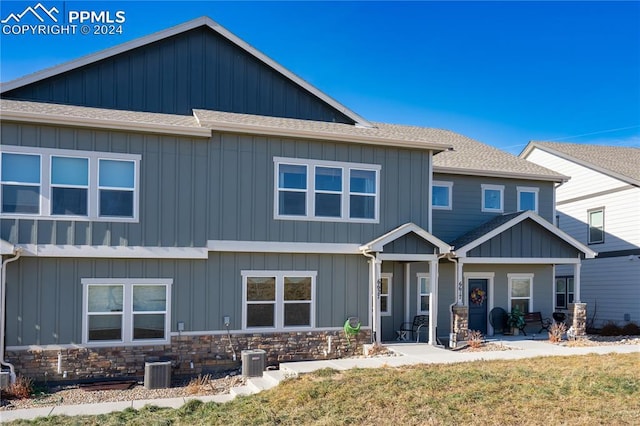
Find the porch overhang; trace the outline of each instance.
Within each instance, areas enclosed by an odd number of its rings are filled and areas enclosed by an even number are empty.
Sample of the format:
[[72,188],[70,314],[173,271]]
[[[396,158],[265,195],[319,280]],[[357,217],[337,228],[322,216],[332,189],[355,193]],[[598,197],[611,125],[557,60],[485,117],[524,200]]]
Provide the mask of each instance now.
[[[434,255],[447,253],[451,253],[451,246],[417,225],[411,222],[400,226],[381,236],[359,247],[360,251],[364,253],[376,252],[381,254],[378,256],[383,260],[412,260],[408,258],[413,256],[416,260],[427,260],[426,255]],[[382,254],[384,251],[384,246],[399,239],[404,236],[411,233],[413,233],[434,247],[437,252],[431,253],[422,253],[406,254],[394,253]]]
[[523,256],[513,257],[507,256],[472,256],[470,252],[492,239],[499,236],[517,225],[530,220],[548,232],[573,248],[587,259],[595,258],[598,254],[534,212],[529,210],[524,212],[508,214],[500,216],[453,242],[455,249],[456,257],[464,259],[464,263],[531,263],[562,264],[580,263],[580,256]]

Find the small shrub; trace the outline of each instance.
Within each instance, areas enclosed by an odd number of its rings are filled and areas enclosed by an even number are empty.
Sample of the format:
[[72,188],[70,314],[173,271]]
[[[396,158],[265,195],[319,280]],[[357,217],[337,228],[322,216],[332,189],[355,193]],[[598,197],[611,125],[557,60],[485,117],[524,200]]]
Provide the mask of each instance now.
[[187,393],[192,394],[197,394],[203,391],[207,388],[212,389],[211,381],[211,377],[209,374],[203,375],[205,376],[199,375],[191,380],[186,387]]
[[484,337],[481,331],[477,330],[469,330],[467,339],[468,345],[472,348],[477,349],[481,347],[484,340]]
[[640,335],[640,326],[638,326],[638,324],[631,322],[622,327],[621,331],[623,335]]
[[33,383],[32,379],[22,376],[18,376],[15,383],[10,384],[4,392],[5,398],[10,399],[22,399],[29,398],[33,391]]
[[562,336],[566,333],[567,329],[566,325],[562,322],[555,322],[549,329],[549,341],[552,343],[558,343],[562,341]]
[[618,336],[622,334],[622,330],[617,324],[612,322],[609,322],[604,325],[600,331],[600,335],[605,336]]

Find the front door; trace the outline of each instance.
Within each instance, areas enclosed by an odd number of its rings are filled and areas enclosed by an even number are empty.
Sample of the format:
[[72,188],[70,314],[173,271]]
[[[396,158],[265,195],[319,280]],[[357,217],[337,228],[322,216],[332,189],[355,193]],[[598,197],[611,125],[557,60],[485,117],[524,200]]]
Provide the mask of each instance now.
[[488,279],[484,278],[473,278],[468,280],[468,289],[469,293],[468,297],[469,305],[469,322],[468,326],[469,330],[477,330],[485,334],[487,333],[487,321]]

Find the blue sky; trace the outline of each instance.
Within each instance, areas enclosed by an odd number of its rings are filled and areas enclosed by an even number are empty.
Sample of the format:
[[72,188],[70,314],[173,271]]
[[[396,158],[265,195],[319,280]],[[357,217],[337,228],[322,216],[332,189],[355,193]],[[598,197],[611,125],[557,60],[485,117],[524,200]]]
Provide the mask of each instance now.
[[[205,15],[329,95],[370,120],[450,129],[516,154],[531,140],[550,140],[640,147],[640,2],[554,2],[332,2],[108,1],[40,1],[46,8],[56,7],[65,14],[72,10],[126,12],[121,35],[42,35],[0,34],[0,80],[4,82]],[[0,20],[39,2],[1,1]]]

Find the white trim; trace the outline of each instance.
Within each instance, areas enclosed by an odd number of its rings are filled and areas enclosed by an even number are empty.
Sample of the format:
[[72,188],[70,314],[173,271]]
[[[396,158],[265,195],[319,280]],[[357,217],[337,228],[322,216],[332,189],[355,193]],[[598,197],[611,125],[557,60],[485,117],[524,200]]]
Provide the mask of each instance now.
[[[378,164],[370,164],[297,158],[277,157],[273,157],[274,167],[274,220],[293,220],[331,222],[366,223],[379,223],[380,217],[380,174],[382,167]],[[317,167],[341,169],[341,192],[331,192],[340,195],[340,217],[318,216],[315,212],[315,199],[317,193],[326,193],[326,191],[316,190],[315,173]],[[304,189],[288,188],[282,188],[279,184],[279,168],[282,165],[305,166],[306,185]],[[290,215],[279,213],[279,196],[281,192],[299,192],[305,194],[305,215]],[[350,201],[352,195],[370,197],[374,198],[374,218],[352,218],[350,212]],[[359,193],[351,190],[350,185],[351,174],[355,170],[375,173],[375,193]]]
[[[439,206],[432,204],[433,209],[442,210],[452,210],[452,188],[454,184],[452,181],[433,181],[432,187],[438,186],[439,187],[443,187],[447,188],[448,194],[448,205],[444,206]],[[431,192],[430,197],[434,196]]]
[[71,258],[138,258],[161,259],[208,259],[208,250],[204,247],[156,247],[134,246],[113,246],[91,245],[59,245],[45,244],[41,245],[29,244],[15,246],[23,249],[23,256],[28,257],[48,257]]
[[380,273],[380,280],[387,280],[387,294],[380,292],[380,296],[386,296],[387,300],[387,310],[383,311],[380,307],[380,317],[386,316],[384,317],[392,316],[393,312],[393,297],[392,299],[393,291],[393,273]]
[[528,312],[533,312],[534,310],[533,296],[534,296],[533,288],[534,284],[534,273],[507,273],[508,285],[508,307],[509,313],[511,310],[511,301],[515,298],[512,298],[512,284],[513,280],[529,280],[529,297],[520,297],[514,299],[516,300],[523,300],[528,299]]
[[[315,328],[316,318],[316,307],[317,303],[316,286],[317,271],[300,271],[292,270],[288,271],[280,270],[241,270],[242,300],[242,317],[241,326],[243,330],[247,330],[255,332],[274,332],[307,331]],[[247,327],[247,294],[246,285],[248,277],[271,277],[275,278],[274,322],[274,327]],[[284,327],[284,277],[307,278],[311,278],[310,322],[310,326],[298,326]]]
[[[2,213],[3,217],[20,219],[41,220],[54,220],[104,222],[116,222],[139,223],[140,185],[140,169],[141,155],[137,154],[47,148],[10,145],[0,145],[0,156],[4,153],[40,156],[40,208],[39,213]],[[56,186],[51,184],[51,166],[53,157],[69,157],[87,159],[88,163],[88,185],[85,187],[87,191],[87,216],[67,215],[53,215],[52,210],[52,188]],[[108,160],[128,162],[133,163],[134,171],[134,189],[103,188],[106,189],[125,190],[133,193],[132,217],[120,216],[101,216],[99,209],[99,201],[101,188],[98,181],[99,177],[98,168],[101,160]]]
[[411,232],[415,233],[426,241],[437,247],[440,253],[447,253],[451,251],[451,246],[434,236],[417,225],[410,222],[404,224],[385,234],[359,247],[360,251],[367,251],[382,252],[385,245]]
[[202,26],[206,26],[213,30],[257,59],[319,98],[323,101],[350,118],[363,127],[374,127],[371,123],[299,77],[227,30],[214,21],[207,17],[200,17],[173,27],[136,39],[66,63],[23,77],[1,85],[1,93],[69,71],[134,49]]
[[[481,212],[504,213],[504,190],[505,186],[503,185],[485,184],[481,184]],[[489,208],[485,207],[486,200],[485,197],[485,191],[498,191],[500,195],[500,204],[499,208]]]
[[[587,210],[587,238],[588,244],[601,244],[605,243],[605,208],[604,206],[598,207]],[[601,227],[599,227],[592,225],[592,214],[601,212],[602,219],[602,223]],[[592,228],[596,229],[601,230],[602,234],[602,239],[593,241],[591,239],[591,230]]]
[[[169,344],[171,340],[170,336],[171,328],[171,300],[173,279],[160,278],[81,278],[82,292],[82,344],[87,347],[108,347],[124,345],[160,345]],[[123,285],[123,308],[120,312],[122,316],[122,339],[118,341],[102,341],[88,342],[88,286],[100,286],[101,285]],[[164,334],[164,339],[133,340],[133,319],[134,315],[133,306],[133,288],[137,285],[156,285],[165,287],[165,310],[160,312],[165,315]]]
[[521,207],[521,200],[520,195],[523,193],[534,193],[534,207],[533,211],[538,212],[539,198],[539,189],[540,188],[536,187],[516,186],[517,194],[517,211],[524,211]]
[[[3,109],[1,117],[2,121],[11,121],[27,123],[46,124],[90,128],[108,129],[122,131],[130,131],[147,133],[197,137],[204,138],[210,138],[212,133],[212,129],[199,127],[192,127],[164,124],[157,122],[149,123],[130,121],[124,119],[108,119],[102,118],[98,115],[95,117],[83,117],[37,112],[14,111]],[[89,110],[100,110],[99,108],[83,107]]]
[[[433,217],[432,194],[432,185],[428,185],[427,203],[428,209],[428,223],[427,232],[432,233],[433,231]],[[427,177],[428,175],[428,180],[427,184],[433,180],[433,151],[429,151],[428,156],[428,170]]]
[[537,223],[566,242],[585,254],[586,259],[594,258],[598,254],[557,227],[553,225],[534,212],[530,211],[526,211],[515,217],[507,222],[460,248],[456,248],[455,252],[460,257],[466,257],[468,251],[476,247],[526,219],[530,219]]
[[425,254],[414,254],[392,253],[379,253],[377,257],[381,260],[386,261],[417,261],[415,262],[429,261],[437,259],[437,255]]
[[208,240],[206,250],[211,251],[221,252],[286,253],[317,254],[361,254],[358,244],[340,243],[289,242],[275,241],[248,241],[226,240]]
[[10,255],[14,253],[15,247],[14,245],[2,239],[0,239],[0,255]]
[[464,257],[464,264],[575,264],[581,262],[580,258],[527,258],[505,257]]

